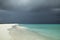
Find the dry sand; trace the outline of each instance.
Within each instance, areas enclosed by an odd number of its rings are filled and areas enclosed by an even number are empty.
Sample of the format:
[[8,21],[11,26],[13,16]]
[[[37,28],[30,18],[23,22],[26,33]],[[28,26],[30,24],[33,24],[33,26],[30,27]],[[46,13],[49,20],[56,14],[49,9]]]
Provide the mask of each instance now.
[[12,26],[16,24],[7,24],[9,25],[5,24],[0,24],[0,40],[10,40],[11,38],[10,34],[9,36],[9,31],[7,29],[12,27]]
[[[30,31],[25,29],[22,27],[17,26],[17,29],[12,28],[13,25],[17,25],[15,24],[0,24],[0,40],[51,40],[51,39],[40,34],[33,32]],[[10,29],[8,32],[9,27]]]

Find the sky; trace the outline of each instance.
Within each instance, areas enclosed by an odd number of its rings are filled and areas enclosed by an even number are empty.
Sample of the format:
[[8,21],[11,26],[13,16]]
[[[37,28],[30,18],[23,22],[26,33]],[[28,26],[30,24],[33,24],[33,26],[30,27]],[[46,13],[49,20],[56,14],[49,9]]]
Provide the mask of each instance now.
[[60,11],[60,0],[0,0],[0,23],[19,23],[23,24],[28,23],[33,23],[37,24],[35,23],[40,24],[38,23],[43,24],[47,24],[60,23],[60,18],[59,20],[60,14],[59,15]]

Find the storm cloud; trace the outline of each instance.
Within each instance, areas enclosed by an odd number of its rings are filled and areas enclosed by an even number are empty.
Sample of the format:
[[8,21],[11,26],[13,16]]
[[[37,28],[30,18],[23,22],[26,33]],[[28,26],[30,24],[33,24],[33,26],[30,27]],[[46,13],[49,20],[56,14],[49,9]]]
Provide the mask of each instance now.
[[[60,15],[59,12],[60,14],[60,9],[59,11],[60,5],[60,0],[0,0],[0,23],[60,23],[59,17],[60,17],[60,16],[58,16],[56,15]],[[57,9],[57,10],[56,11],[56,9]]]
[[50,7],[51,8],[60,6],[60,0],[0,0],[0,4],[2,8],[9,9],[17,9],[26,10],[30,10],[34,9],[35,10],[37,8],[43,8]]

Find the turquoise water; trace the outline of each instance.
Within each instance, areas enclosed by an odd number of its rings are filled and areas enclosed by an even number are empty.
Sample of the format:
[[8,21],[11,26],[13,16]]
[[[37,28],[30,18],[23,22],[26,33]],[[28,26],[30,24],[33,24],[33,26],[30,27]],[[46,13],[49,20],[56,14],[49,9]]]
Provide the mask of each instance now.
[[24,27],[29,28],[29,30],[37,32],[46,36],[54,38],[58,40],[60,40],[60,24],[19,24],[19,25]]

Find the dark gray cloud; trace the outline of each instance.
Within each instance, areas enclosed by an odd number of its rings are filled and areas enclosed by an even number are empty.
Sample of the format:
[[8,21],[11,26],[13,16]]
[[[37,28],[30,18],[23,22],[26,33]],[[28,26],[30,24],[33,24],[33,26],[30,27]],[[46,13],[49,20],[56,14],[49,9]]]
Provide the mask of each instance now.
[[0,0],[0,6],[1,4],[0,8],[1,7],[4,9],[15,9],[13,10],[17,9],[26,10],[30,10],[34,9],[35,11],[35,8],[40,8],[51,7],[49,8],[54,7],[58,7],[60,4],[60,0]]
[[[60,0],[0,0],[0,23],[60,23],[60,21],[58,20],[60,16],[59,17],[56,15],[60,15],[59,12],[60,14],[60,10],[57,8],[60,8]],[[56,11],[56,9],[57,9],[57,10]]]

